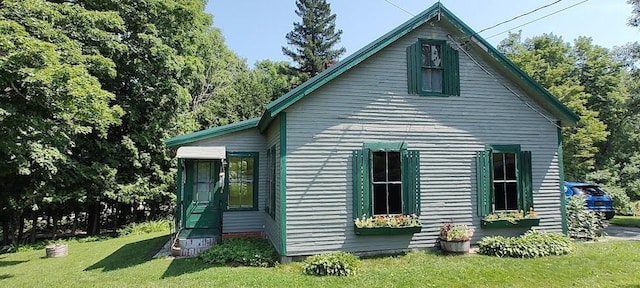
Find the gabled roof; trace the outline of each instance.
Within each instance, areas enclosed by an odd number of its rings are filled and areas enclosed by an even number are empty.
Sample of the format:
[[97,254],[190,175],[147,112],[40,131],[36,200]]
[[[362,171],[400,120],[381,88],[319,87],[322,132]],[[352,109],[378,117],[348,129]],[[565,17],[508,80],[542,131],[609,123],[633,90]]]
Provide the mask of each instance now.
[[258,117],[246,120],[230,124],[212,128],[191,133],[179,136],[165,140],[165,144],[169,147],[177,146],[212,137],[240,131],[251,128],[257,127],[259,121]]
[[499,66],[513,75],[512,79],[522,86],[526,88],[532,93],[528,93],[531,98],[564,123],[573,125],[579,120],[579,116],[572,111],[490,44],[476,33],[440,3],[436,3],[426,10],[339,62],[267,105],[265,110],[261,117],[196,132],[172,138],[165,141],[166,146],[176,146],[212,137],[256,127],[263,133],[274,119],[283,111],[298,101],[363,61],[436,16],[441,20],[447,21],[460,32],[474,41],[469,41],[488,54],[488,59],[493,60],[493,65]]
[[440,3],[436,3],[426,10],[346,58],[267,105],[266,109],[261,118],[258,127],[261,131],[266,130],[272,120],[276,118],[278,114],[325,84],[389,45],[401,37],[412,31],[436,16],[449,22],[467,36],[472,37],[486,47],[486,51],[496,61],[509,71],[517,76],[517,80],[523,85],[531,89],[539,95],[538,101],[551,113],[563,122],[571,124],[575,124],[579,119],[577,115],[539,84],[498,51],[448,10]]

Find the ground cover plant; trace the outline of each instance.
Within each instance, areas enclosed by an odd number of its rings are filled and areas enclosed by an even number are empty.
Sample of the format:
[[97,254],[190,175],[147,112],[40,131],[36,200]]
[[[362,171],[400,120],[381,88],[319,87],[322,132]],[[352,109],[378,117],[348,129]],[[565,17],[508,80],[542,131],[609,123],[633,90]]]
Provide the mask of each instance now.
[[360,264],[358,257],[352,254],[343,252],[333,252],[331,253],[327,253],[310,256],[304,262],[303,270],[305,274],[315,276],[350,276],[355,275]]
[[266,239],[256,238],[234,238],[225,240],[219,245],[215,245],[199,255],[199,259],[206,263],[216,265],[246,266],[265,267],[271,267],[278,263],[279,255],[270,243]]
[[490,236],[482,238],[478,245],[479,248],[478,253],[490,256],[521,258],[534,258],[555,255],[562,255],[570,253],[574,249],[573,244],[571,239],[561,234],[540,232],[535,230],[531,230],[520,236],[516,237]]

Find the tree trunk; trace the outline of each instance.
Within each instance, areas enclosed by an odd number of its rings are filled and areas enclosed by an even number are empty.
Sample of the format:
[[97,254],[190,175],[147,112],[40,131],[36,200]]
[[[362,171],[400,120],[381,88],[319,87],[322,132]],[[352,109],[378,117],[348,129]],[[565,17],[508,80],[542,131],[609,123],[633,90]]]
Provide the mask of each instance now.
[[114,203],[113,216],[114,221],[113,226],[113,233],[116,233],[118,228],[118,221],[119,215],[118,215],[120,210],[118,209],[119,205],[117,202],[115,205]]
[[20,245],[24,244],[23,242],[24,229],[25,215],[24,210],[20,215],[19,219],[20,223],[19,221],[18,239],[18,244]]
[[78,224],[78,212],[77,210],[73,212],[73,222],[71,232],[72,237],[75,237]]
[[9,222],[9,218],[7,217],[3,217],[2,222],[2,244],[5,245],[6,245],[10,244],[9,235],[10,227]]
[[57,237],[58,224],[58,220],[57,213],[53,213],[52,217],[53,221],[53,231],[52,240],[54,240],[55,241]]
[[35,244],[36,240],[37,226],[37,212],[35,211],[33,211],[32,226],[31,237],[31,241],[29,241],[33,244]]

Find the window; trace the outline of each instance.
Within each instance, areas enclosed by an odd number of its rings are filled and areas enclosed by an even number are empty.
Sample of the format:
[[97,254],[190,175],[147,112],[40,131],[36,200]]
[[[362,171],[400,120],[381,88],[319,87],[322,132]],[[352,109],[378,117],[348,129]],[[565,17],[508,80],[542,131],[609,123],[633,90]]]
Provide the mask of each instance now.
[[257,187],[258,181],[258,153],[251,152],[249,153],[229,153],[227,158],[228,164],[227,174],[228,180],[227,190],[228,198],[228,210],[255,210],[257,207],[257,200],[258,191]]
[[276,150],[275,145],[270,148],[267,151],[267,200],[265,204],[265,211],[275,220],[275,195],[276,173]]
[[531,166],[531,152],[527,151],[521,151],[520,145],[487,145],[485,151],[477,152],[477,163],[478,211],[479,216],[485,216],[491,213],[504,211],[504,212],[521,210],[528,211],[533,205]]
[[194,171],[195,178],[193,182],[193,202],[203,203],[207,203],[210,201],[213,191],[212,190],[215,184],[216,179],[214,175],[214,162],[210,160],[195,160]]
[[406,150],[406,142],[394,143],[368,143],[364,145],[364,149],[353,151],[353,208],[354,218],[358,218],[363,216],[405,214],[419,214],[420,206],[420,194],[419,151]]
[[409,93],[414,94],[439,96],[460,95],[459,74],[459,55],[458,51],[448,45],[446,41],[438,40],[433,40],[422,39],[407,48],[408,80]]

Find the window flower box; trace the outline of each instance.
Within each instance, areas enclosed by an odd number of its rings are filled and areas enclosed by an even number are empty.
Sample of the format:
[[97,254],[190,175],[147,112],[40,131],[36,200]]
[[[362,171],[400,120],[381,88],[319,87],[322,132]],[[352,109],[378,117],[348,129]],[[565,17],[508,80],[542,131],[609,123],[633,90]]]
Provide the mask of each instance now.
[[413,214],[414,215],[379,215],[367,218],[366,216],[354,220],[354,231],[356,235],[401,235],[412,234],[421,232],[422,227],[417,215]]
[[533,209],[531,208],[528,213],[524,213],[524,211],[514,211],[509,213],[505,212],[493,213],[487,216],[482,220],[481,227],[486,228],[501,228],[524,227],[528,227],[535,226],[539,225],[540,219]]

